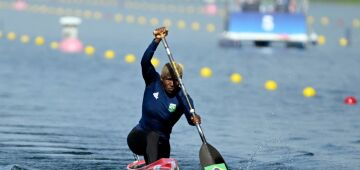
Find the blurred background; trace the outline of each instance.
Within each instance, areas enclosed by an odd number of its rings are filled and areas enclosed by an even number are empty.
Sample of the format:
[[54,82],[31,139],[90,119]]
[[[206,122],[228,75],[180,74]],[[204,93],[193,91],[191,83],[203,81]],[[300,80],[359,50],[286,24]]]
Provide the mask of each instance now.
[[[151,0],[0,0],[0,169],[126,169],[126,165],[134,160],[126,142],[127,134],[137,123],[140,118],[143,91],[145,86],[141,74],[140,61],[143,53],[153,38],[152,32],[156,27],[167,26],[169,30],[168,42],[175,59],[185,66],[184,83],[195,104],[196,111],[202,116],[202,126],[208,141],[219,150],[231,169],[360,169],[360,109],[357,101],[360,95],[359,55],[360,41],[360,1],[356,0],[296,0],[232,0]],[[188,125],[185,118],[181,118],[173,130],[171,141],[171,156],[177,159],[181,169],[200,169],[198,154],[201,144],[201,140],[195,128]],[[158,71],[168,60],[164,48],[160,44],[152,61]]]

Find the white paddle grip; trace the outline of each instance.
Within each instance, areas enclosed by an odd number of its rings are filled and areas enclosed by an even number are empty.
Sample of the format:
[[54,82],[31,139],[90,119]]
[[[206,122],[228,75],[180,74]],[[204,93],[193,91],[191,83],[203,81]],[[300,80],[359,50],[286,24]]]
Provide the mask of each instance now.
[[170,48],[166,48],[166,51],[168,55],[171,55],[171,53],[169,49]]

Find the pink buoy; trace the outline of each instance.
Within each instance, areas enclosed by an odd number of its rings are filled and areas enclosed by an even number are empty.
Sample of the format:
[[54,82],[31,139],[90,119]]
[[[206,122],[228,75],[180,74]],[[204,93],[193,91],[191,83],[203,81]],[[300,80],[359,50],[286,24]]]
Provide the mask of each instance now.
[[355,105],[357,102],[356,98],[353,96],[349,96],[345,98],[344,103],[350,105]]
[[216,4],[212,3],[208,4],[207,4],[205,8],[205,13],[211,15],[215,15],[217,12],[217,8]]
[[77,53],[82,51],[83,49],[83,45],[81,41],[76,38],[69,38],[62,40],[60,43],[60,51],[67,53]]
[[16,0],[16,1],[13,5],[14,9],[20,11],[25,10],[27,7],[28,6],[26,1],[24,0]]
[[78,37],[78,27],[81,23],[81,18],[70,16],[63,16],[65,17],[61,17],[59,22],[62,26],[62,41],[60,42],[59,49],[61,52],[68,53],[75,53],[82,52],[83,48],[83,44],[82,43]]

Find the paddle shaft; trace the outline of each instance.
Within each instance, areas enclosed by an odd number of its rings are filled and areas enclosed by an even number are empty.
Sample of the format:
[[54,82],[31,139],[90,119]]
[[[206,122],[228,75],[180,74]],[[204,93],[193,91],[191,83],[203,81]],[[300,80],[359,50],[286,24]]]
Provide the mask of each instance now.
[[[175,61],[170,50],[167,42],[165,37],[162,38],[162,43],[164,46],[166,50],[167,55],[170,61],[170,64],[175,73],[177,79],[184,94],[187,102],[189,106],[190,110],[190,112],[194,117],[195,115],[195,111],[192,105],[188,96],[188,94],[183,82],[177,69],[176,68]],[[194,124],[196,125],[197,129],[203,143],[207,143],[205,136],[199,123]]]
[[[203,143],[199,152],[200,153],[199,158],[200,156],[200,163],[203,168],[210,166],[217,164],[222,164],[227,168],[225,161],[219,152],[214,147],[207,143],[205,136],[199,123],[194,124],[196,125],[197,129]],[[181,88],[185,96],[185,97],[190,109],[190,113],[194,116],[195,116],[195,111],[191,103],[186,89],[178,71],[176,68],[175,61],[170,50],[167,42],[165,37],[162,38],[162,43],[164,46],[166,50],[168,57],[170,61],[170,64],[175,73],[176,76],[179,82]]]

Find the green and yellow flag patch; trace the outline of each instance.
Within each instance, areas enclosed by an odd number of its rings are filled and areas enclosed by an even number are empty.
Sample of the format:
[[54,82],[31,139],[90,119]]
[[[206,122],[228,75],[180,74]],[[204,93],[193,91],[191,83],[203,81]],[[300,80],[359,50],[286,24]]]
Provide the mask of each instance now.
[[169,112],[174,112],[176,109],[176,104],[170,103],[169,107],[168,108]]
[[227,169],[224,163],[220,163],[222,164],[216,164],[205,167],[204,170],[227,170]]

